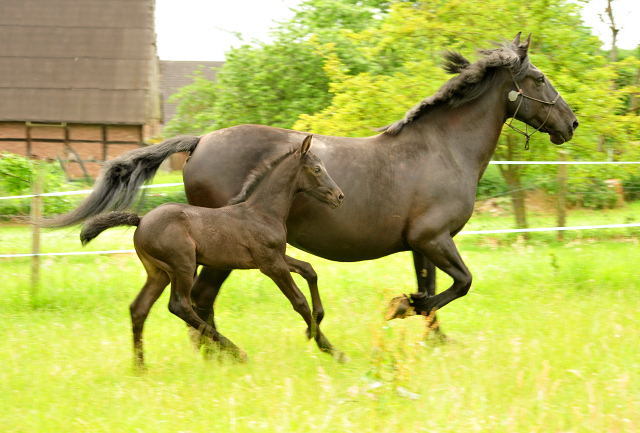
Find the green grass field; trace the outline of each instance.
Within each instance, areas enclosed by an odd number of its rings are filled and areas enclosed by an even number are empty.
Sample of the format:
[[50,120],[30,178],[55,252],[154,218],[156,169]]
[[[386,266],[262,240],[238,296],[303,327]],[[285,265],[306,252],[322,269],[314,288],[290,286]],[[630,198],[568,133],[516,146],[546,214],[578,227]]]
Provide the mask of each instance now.
[[[248,353],[249,364],[236,364],[228,360],[205,360],[191,349],[184,323],[167,311],[168,293],[164,294],[150,314],[144,333],[148,372],[138,375],[133,366],[128,306],[144,281],[144,271],[134,254],[42,258],[41,285],[34,299],[29,296],[30,258],[0,259],[0,334],[3,343],[0,352],[0,431],[21,432],[165,432],[290,431],[381,432],[413,431],[464,432],[634,432],[640,430],[640,267],[638,239],[623,231],[608,239],[593,239],[573,233],[564,245],[549,241],[554,235],[536,235],[528,242],[505,236],[488,241],[471,235],[457,239],[461,252],[475,279],[470,293],[439,312],[442,327],[454,342],[436,346],[426,336],[422,317],[386,322],[381,320],[388,300],[395,295],[415,291],[410,254],[399,254],[375,261],[347,264],[331,262],[293,250],[292,254],[315,265],[327,316],[322,326],[329,340],[351,358],[347,364],[336,363],[304,338],[305,325],[273,283],[256,271],[236,271],[227,282],[216,304],[218,329]],[[0,253],[29,252],[28,227],[0,226]],[[76,231],[46,231],[42,251],[80,251]],[[131,248],[132,231],[114,229],[104,233],[89,248],[96,250]],[[469,230],[495,223],[481,217],[471,221]],[[449,278],[439,273],[439,291],[451,284]],[[295,276],[300,287],[307,293],[303,280]],[[633,215],[638,207],[624,210]]]

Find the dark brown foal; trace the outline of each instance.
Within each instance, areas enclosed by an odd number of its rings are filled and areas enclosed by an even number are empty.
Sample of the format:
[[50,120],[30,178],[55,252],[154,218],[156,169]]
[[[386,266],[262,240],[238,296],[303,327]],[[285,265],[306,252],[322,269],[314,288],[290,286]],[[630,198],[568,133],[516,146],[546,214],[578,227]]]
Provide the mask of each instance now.
[[258,269],[272,279],[307,323],[309,335],[314,337],[319,349],[343,360],[343,355],[333,347],[320,330],[305,297],[292,279],[290,270],[308,272],[308,264],[286,256],[286,221],[294,196],[299,192],[305,192],[334,208],[341,204],[345,196],[328,174],[321,160],[310,151],[312,136],[306,136],[300,149],[295,149],[270,161],[250,176],[241,193],[230,201],[230,206],[214,209],[172,203],[160,206],[143,217],[127,212],[113,212],[96,217],[82,226],[81,239],[84,245],[107,228],[122,225],[137,226],[134,236],[135,249],[147,272],[147,280],[140,293],[131,306],[136,362],[143,366],[142,333],[144,322],[151,307],[167,285],[171,283],[170,311],[194,328],[199,330],[221,348],[229,351],[242,360],[246,357],[244,352],[199,317],[193,310],[190,293],[197,264],[220,269]]

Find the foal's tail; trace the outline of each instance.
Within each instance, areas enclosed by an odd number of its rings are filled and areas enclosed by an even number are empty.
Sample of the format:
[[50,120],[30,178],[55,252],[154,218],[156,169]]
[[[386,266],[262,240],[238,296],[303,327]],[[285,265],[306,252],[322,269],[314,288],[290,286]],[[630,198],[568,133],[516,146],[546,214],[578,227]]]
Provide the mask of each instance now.
[[164,141],[158,144],[136,149],[123,154],[105,163],[96,181],[92,192],[77,208],[70,212],[51,219],[41,220],[40,225],[46,227],[66,227],[77,224],[91,217],[107,211],[117,211],[127,209],[135,200],[142,185],[152,179],[162,162],[170,155],[179,152],[190,152],[194,150],[199,142],[200,137],[194,136],[179,136]]
[[99,215],[84,223],[80,234],[80,238],[83,245],[85,245],[95,238],[106,229],[118,226],[138,226],[140,222],[140,218],[136,213],[117,211]]

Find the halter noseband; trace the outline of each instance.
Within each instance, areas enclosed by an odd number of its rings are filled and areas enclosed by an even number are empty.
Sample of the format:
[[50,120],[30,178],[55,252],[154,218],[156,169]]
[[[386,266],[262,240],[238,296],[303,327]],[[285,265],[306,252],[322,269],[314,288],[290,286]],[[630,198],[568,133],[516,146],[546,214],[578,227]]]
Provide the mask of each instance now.
[[[510,74],[516,87],[517,91],[513,90],[508,94],[508,99],[513,102],[516,101],[519,96],[522,96],[514,113],[511,117],[511,119],[506,125],[518,133],[523,135],[526,137],[525,150],[529,150],[529,143],[531,136],[540,130],[546,123],[550,115],[552,108],[560,97],[559,91],[553,101],[545,101],[525,95],[522,89],[516,81],[512,71],[509,69]],[[542,123],[537,129],[530,134],[528,132],[528,125],[525,121],[525,132],[512,125],[513,122],[520,108],[524,98],[530,99],[550,106],[544,121]]]

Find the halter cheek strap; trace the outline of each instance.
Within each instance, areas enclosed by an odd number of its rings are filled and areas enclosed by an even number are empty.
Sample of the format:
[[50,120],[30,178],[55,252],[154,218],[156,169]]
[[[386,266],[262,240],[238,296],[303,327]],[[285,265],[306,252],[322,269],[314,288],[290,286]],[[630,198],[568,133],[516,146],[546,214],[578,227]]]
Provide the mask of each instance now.
[[[529,143],[531,136],[540,130],[546,123],[550,115],[552,108],[560,97],[559,91],[552,102],[542,100],[525,95],[513,76],[513,72],[509,70],[513,81],[516,87],[517,91],[513,90],[508,94],[508,99],[513,102],[519,98],[517,97],[522,97],[520,100],[516,109],[510,120],[506,125],[518,133],[523,135],[526,137],[525,150],[529,150]],[[528,132],[528,125],[525,121],[525,132],[513,126],[513,122],[523,102],[524,98],[530,99],[550,106],[544,121],[542,123],[537,129],[530,134]]]

